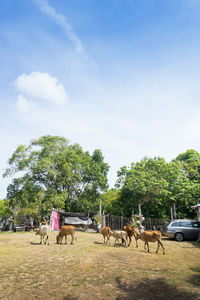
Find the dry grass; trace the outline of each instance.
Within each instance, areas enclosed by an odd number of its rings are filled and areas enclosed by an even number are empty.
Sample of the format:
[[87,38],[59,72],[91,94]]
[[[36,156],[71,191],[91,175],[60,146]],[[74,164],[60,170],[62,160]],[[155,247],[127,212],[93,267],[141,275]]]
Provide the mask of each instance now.
[[151,253],[146,253],[143,247],[143,242],[139,241],[139,248],[136,250],[134,241],[127,250],[124,246],[118,247],[113,247],[114,240],[111,241],[111,246],[107,245],[103,245],[103,238],[100,234],[79,232],[76,233],[77,239],[73,245],[59,245],[55,244],[57,232],[51,232],[50,245],[39,245],[39,237],[34,235],[34,233],[11,233],[0,233],[0,299],[60,299],[65,300],[88,299],[115,299],[119,300],[128,299],[188,299],[200,299],[200,250],[199,245],[195,242],[185,242],[179,243],[164,239],[164,244],[166,251],[166,255],[162,256],[162,252],[160,249],[159,254],[155,254],[156,244],[150,244],[150,249]]

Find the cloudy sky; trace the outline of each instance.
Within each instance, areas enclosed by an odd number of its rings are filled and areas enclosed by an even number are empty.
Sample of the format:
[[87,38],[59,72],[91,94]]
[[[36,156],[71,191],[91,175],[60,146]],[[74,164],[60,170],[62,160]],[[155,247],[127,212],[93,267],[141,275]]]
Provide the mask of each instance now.
[[69,0],[0,0],[0,138],[1,142],[0,153],[0,198],[5,197],[8,180],[1,177],[7,165],[8,160],[19,144],[28,144],[30,140],[47,134],[63,136],[69,139],[71,143],[78,143],[91,153],[96,149],[101,149],[110,168],[109,178],[110,188],[115,184],[117,170],[122,166],[138,161],[144,157],[162,156],[169,161],[188,149],[200,150],[200,0]]

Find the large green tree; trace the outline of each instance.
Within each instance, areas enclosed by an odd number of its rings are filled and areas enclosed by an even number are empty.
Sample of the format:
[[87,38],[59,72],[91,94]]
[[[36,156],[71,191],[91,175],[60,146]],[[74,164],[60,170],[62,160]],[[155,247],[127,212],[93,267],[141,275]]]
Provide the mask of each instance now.
[[152,158],[146,158],[145,158],[139,162],[132,164],[130,168],[124,167],[118,172],[118,178],[117,185],[120,189],[119,198],[120,203],[125,215],[129,215],[133,212],[131,211],[138,212],[139,203],[141,205],[143,214],[147,217],[169,218],[171,213],[170,209],[173,208],[174,214],[181,217],[192,216],[193,212],[191,209],[191,205],[195,203],[195,198],[199,191],[200,186],[198,182],[191,181],[184,169],[184,164],[179,161],[175,161],[168,163],[162,158],[158,157]]
[[52,207],[60,208],[64,208],[68,211],[76,210],[81,211],[85,209],[90,210],[98,206],[98,197],[101,192],[107,190],[107,173],[109,169],[108,165],[104,161],[101,150],[95,150],[92,156],[88,151],[84,152],[81,146],[77,144],[70,145],[68,140],[62,137],[54,136],[44,136],[40,138],[32,141],[28,146],[20,145],[13,154],[9,161],[9,167],[4,174],[4,176],[15,176],[12,182],[8,187],[7,197],[10,201],[10,205],[14,206],[25,207],[30,205],[39,207],[41,213],[46,211]]

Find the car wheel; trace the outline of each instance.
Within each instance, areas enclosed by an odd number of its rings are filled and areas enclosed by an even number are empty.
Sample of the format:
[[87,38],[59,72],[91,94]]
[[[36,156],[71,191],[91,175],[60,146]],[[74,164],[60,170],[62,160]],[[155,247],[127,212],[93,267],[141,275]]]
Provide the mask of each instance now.
[[176,233],[175,236],[175,240],[179,242],[183,241],[184,239],[184,235],[183,234],[179,232],[180,233]]

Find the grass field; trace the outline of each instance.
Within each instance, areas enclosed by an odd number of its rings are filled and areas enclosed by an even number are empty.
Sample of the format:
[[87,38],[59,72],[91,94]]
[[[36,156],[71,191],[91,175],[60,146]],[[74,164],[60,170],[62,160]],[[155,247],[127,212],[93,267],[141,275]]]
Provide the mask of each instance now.
[[96,233],[76,232],[77,241],[72,245],[59,245],[55,243],[57,232],[51,232],[50,245],[39,245],[39,237],[32,232],[20,232],[16,233],[2,232],[0,235],[0,299],[60,299],[64,300],[87,299],[164,299],[172,300],[183,299],[200,299],[200,245],[196,242],[184,242],[180,243],[166,239],[162,239],[166,250],[166,256],[162,255],[162,249],[155,255],[156,244],[150,244],[150,249],[151,253],[146,253],[143,246],[143,242],[139,240],[139,248],[135,248],[134,240],[128,249],[123,246],[119,247],[113,247],[114,239],[111,240],[111,245],[104,245],[102,236]]

